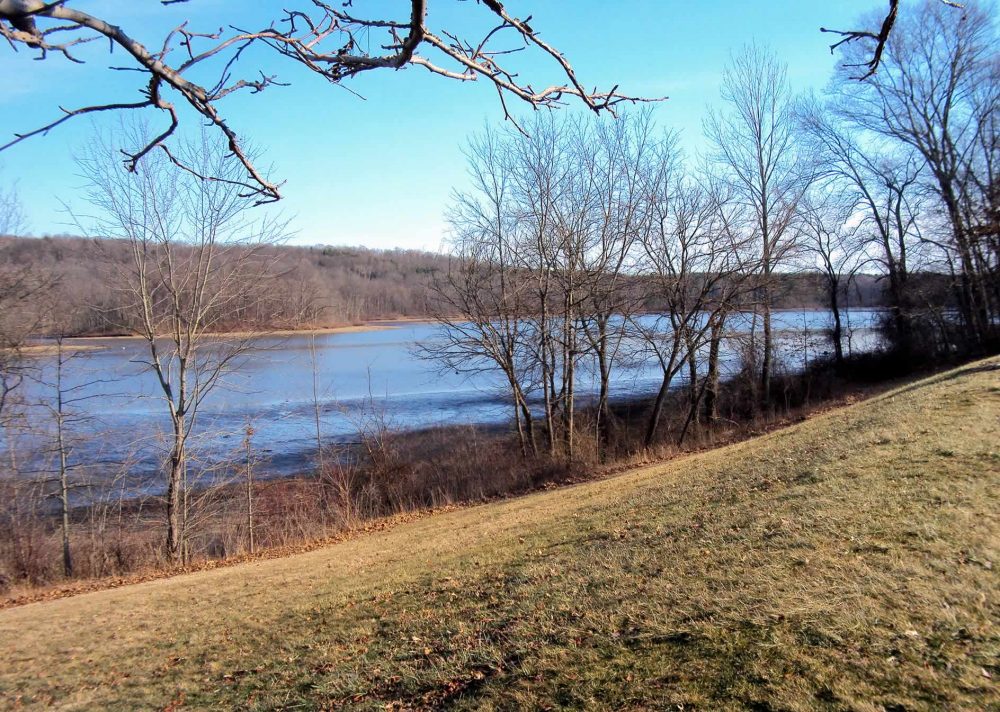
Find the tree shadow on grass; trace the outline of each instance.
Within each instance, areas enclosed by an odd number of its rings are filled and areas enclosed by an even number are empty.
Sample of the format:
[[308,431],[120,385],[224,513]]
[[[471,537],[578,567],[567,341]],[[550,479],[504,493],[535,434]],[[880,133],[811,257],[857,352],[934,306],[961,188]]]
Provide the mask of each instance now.
[[895,390],[883,397],[894,397],[917,391],[918,390],[957,379],[966,377],[981,373],[1000,371],[1000,360],[993,356],[988,362],[959,368],[940,375],[921,380],[897,390]]

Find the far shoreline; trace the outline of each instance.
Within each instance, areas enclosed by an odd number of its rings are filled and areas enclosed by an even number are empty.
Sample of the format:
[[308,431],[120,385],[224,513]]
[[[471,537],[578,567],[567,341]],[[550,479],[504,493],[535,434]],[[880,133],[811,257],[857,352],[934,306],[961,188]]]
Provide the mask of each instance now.
[[[361,323],[310,327],[269,329],[258,331],[248,331],[242,330],[219,332],[205,332],[199,336],[207,339],[244,338],[259,338],[293,336],[348,334],[389,330],[400,328],[405,324],[432,324],[438,321],[432,316],[409,316],[408,317],[386,318],[368,320]],[[64,348],[74,351],[93,351],[101,348],[96,342],[117,342],[137,340],[144,340],[144,336],[136,334],[90,334],[77,336],[68,336],[64,338]],[[53,336],[39,336],[20,350],[25,355],[43,356],[55,354],[57,349]],[[781,307],[771,309],[773,313],[829,311],[818,307]],[[886,307],[874,306],[843,308],[844,313],[855,311],[883,311]],[[164,334],[157,338],[169,338],[169,334]]]
[[[263,338],[279,336],[320,335],[358,333],[389,330],[399,328],[404,324],[434,323],[434,319],[427,317],[403,317],[399,318],[371,320],[360,324],[349,324],[315,327],[267,329],[256,331],[247,331],[243,330],[219,332],[204,332],[198,336],[206,339],[243,338]],[[114,342],[138,340],[145,340],[144,336],[136,334],[116,334],[69,336],[64,338],[64,348],[79,351],[100,348],[95,342]],[[57,347],[53,336],[41,336],[23,348],[22,352],[26,354],[47,355],[55,352]],[[163,334],[157,338],[169,338],[169,334]]]

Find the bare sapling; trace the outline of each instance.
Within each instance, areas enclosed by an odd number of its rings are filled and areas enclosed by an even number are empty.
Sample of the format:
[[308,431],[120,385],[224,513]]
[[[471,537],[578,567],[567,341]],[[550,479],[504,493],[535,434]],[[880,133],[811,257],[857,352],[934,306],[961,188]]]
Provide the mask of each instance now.
[[[190,460],[189,443],[204,402],[239,364],[270,325],[261,321],[269,295],[266,288],[273,273],[274,251],[267,248],[284,240],[285,222],[250,211],[254,204],[235,180],[209,180],[200,176],[224,175],[233,170],[224,148],[205,135],[184,145],[186,159],[202,167],[195,173],[179,172],[163,152],[146,154],[131,173],[109,158],[113,153],[102,141],[95,141],[78,165],[89,182],[88,197],[96,215],[90,219],[92,233],[124,241],[129,247],[129,259],[124,262],[109,260],[108,277],[129,302],[129,310],[108,316],[122,320],[118,327],[143,338],[147,354],[139,361],[155,376],[170,427],[164,471],[166,527],[164,549],[169,561],[183,560]],[[239,332],[227,332],[235,322],[241,324]]]
[[255,554],[254,507],[254,484],[253,480],[254,458],[252,447],[252,439],[255,432],[252,423],[248,420],[245,429],[245,436],[243,441],[245,460],[244,472],[245,476],[246,506],[246,524],[249,554]]
[[761,407],[768,407],[774,357],[774,336],[772,326],[773,291],[777,272],[795,252],[794,227],[799,202],[811,179],[807,165],[802,161],[792,111],[791,92],[787,77],[787,67],[767,50],[752,44],[734,55],[723,76],[722,96],[726,109],[724,113],[711,112],[705,124],[705,132],[712,146],[712,156],[721,179],[725,179],[744,208],[745,232],[754,239],[757,262],[757,309],[760,314],[762,332],[760,378]]

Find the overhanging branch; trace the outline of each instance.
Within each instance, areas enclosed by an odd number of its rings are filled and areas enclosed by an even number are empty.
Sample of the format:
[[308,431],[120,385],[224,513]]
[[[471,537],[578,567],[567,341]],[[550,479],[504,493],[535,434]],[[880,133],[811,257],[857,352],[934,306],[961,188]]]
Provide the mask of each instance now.
[[[621,94],[616,87],[606,92],[585,90],[565,56],[539,37],[528,21],[513,17],[498,0],[478,0],[500,22],[475,43],[468,42],[445,30],[434,32],[427,25],[427,0],[406,0],[407,19],[363,18],[350,14],[351,4],[310,0],[310,10],[285,10],[268,26],[259,30],[240,29],[235,25],[209,33],[193,32],[184,20],[167,32],[160,47],[153,52],[112,21],[73,8],[71,0],[0,0],[0,32],[12,48],[28,47],[43,61],[55,52],[74,62],[83,61],[71,51],[78,45],[100,39],[127,52],[133,64],[112,69],[138,71],[148,75],[142,102],[103,102],[73,110],[63,110],[64,115],[42,127],[19,134],[0,148],[0,152],[30,137],[42,135],[79,115],[110,110],[154,108],[168,114],[168,127],[143,148],[125,152],[125,167],[134,171],[138,162],[154,148],[163,147],[179,126],[182,114],[165,93],[173,93],[224,136],[231,154],[245,168],[246,180],[241,184],[262,203],[280,199],[279,184],[269,181],[243,149],[238,135],[223,116],[218,103],[231,94],[245,90],[255,94],[280,83],[276,75],[260,67],[241,79],[233,74],[246,49],[260,45],[335,84],[373,69],[402,69],[409,65],[418,65],[439,76],[465,82],[481,79],[491,82],[499,92],[505,116],[511,117],[503,97],[509,94],[535,107],[560,105],[566,97],[575,97],[594,111],[614,113],[616,104],[659,100]],[[500,58],[532,46],[554,60],[565,80],[538,91],[500,63]],[[206,87],[188,78],[192,68],[216,62],[218,80]],[[387,42],[373,50],[363,49],[357,35],[384,31]],[[492,48],[496,40],[513,35],[521,47]],[[439,54],[443,62],[418,53],[423,46]],[[159,0],[163,6],[184,5],[186,0]],[[175,48],[182,60],[172,65],[168,59]],[[181,163],[166,149],[172,161]]]

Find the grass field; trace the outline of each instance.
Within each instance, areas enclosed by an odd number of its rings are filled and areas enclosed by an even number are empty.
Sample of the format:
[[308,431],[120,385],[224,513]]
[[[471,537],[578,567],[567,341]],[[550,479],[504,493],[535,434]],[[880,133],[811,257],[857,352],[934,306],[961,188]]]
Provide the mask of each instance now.
[[591,483],[429,517],[316,551],[0,611],[0,706],[83,709],[186,708],[298,709],[357,708],[792,710],[1000,710],[1000,360],[991,360],[958,369],[757,439]]

